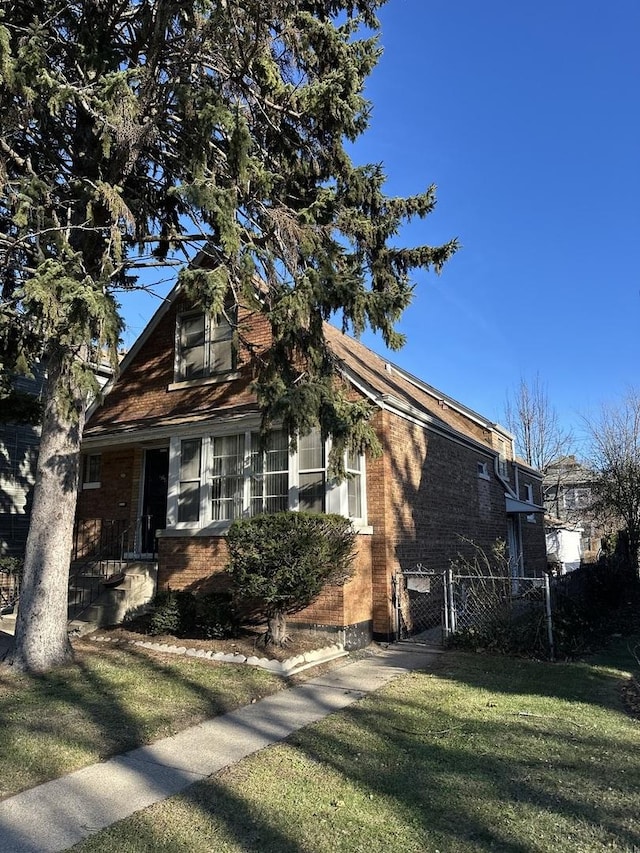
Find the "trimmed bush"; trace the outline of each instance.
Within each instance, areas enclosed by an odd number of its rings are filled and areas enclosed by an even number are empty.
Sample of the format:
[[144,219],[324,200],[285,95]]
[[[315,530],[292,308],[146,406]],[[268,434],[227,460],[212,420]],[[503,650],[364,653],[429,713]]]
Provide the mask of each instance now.
[[157,593],[153,603],[154,609],[149,622],[149,633],[153,635],[170,634],[177,636],[183,636],[192,635],[195,629],[196,619],[196,602],[194,594],[188,591],[173,591],[169,589]]
[[286,616],[305,608],[319,595],[325,585],[343,585],[352,575],[356,534],[349,520],[339,515],[327,515],[297,512],[284,512],[275,514],[264,514],[248,519],[239,519],[233,522],[227,534],[230,558],[227,570],[231,576],[233,600],[240,606],[257,604],[269,624],[264,642],[282,645],[287,641]]

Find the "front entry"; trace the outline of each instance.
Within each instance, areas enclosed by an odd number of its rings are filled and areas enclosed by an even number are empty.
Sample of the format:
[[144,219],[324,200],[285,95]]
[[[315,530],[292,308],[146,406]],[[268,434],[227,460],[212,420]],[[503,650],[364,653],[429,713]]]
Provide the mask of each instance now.
[[140,551],[144,554],[151,555],[157,552],[156,538],[156,530],[166,528],[169,452],[168,447],[145,450],[144,469],[143,495],[140,525]]

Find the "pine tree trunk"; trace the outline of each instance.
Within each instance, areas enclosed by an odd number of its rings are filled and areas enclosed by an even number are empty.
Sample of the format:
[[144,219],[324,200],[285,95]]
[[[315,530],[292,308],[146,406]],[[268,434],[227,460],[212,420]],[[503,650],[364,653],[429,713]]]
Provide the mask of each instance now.
[[265,641],[266,645],[272,644],[280,647],[284,646],[288,638],[286,622],[286,614],[281,611],[276,611],[273,615],[268,618],[268,626]]
[[68,377],[64,376],[61,357],[52,356],[47,365],[48,377],[45,389],[45,404],[33,502],[16,626],[14,665],[21,670],[36,673],[45,672],[72,659],[73,654],[67,631],[69,572],[79,474],[80,444],[85,417],[83,396],[77,387],[71,390],[71,413],[64,401],[64,395],[69,393]]

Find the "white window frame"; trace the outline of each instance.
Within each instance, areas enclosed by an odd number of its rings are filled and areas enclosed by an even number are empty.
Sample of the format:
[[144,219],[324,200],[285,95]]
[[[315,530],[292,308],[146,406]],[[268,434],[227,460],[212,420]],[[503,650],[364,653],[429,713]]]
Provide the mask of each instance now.
[[478,478],[486,480],[490,479],[488,468],[488,463],[485,461],[478,460],[477,465],[477,474]]
[[525,496],[524,500],[528,503],[533,504],[534,503],[533,492],[533,487],[531,483],[525,483],[523,487],[524,488]]
[[[82,489],[85,490],[97,489],[101,487],[102,459],[102,453],[85,453],[82,458]],[[90,460],[95,458],[99,459],[98,464],[100,475],[100,480],[89,479],[91,464]]]
[[[244,480],[242,517],[249,517],[251,509],[251,438],[257,431],[257,425],[253,424],[241,430],[232,428],[212,430],[205,434],[185,434],[172,437],[170,441],[169,479],[167,509],[167,529],[163,535],[168,535],[179,531],[218,535],[225,532],[232,519],[216,520],[212,519],[212,496],[211,481],[212,459],[212,438],[244,434]],[[201,455],[199,521],[178,521],[180,485],[180,462],[182,441],[201,440]],[[329,478],[326,471],[331,446],[329,440],[325,444],[325,479],[324,512],[341,514],[349,519],[348,480],[337,483]],[[299,488],[299,452],[288,453],[288,510],[300,511]],[[366,463],[364,454],[360,454],[360,500],[362,518],[350,518],[357,530],[367,527]]]
[[[233,338],[233,323],[224,311],[218,315],[211,315],[204,311],[184,311],[178,314],[176,320],[174,354],[174,382],[170,385],[170,389],[205,383],[224,381],[237,376],[236,367],[236,355]],[[203,353],[203,368],[201,376],[191,377],[186,376],[183,356],[184,350],[182,342],[183,325],[186,320],[203,317],[204,328]],[[217,345],[229,347],[230,355],[230,366],[222,370],[215,370],[211,362],[212,350]],[[224,334],[217,332],[224,328]]]

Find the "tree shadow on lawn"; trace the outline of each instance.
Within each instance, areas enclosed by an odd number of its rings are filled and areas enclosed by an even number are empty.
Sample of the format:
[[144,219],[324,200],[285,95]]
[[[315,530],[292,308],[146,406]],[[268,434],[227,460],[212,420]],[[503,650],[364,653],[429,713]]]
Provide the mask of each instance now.
[[[615,702],[598,701],[588,723],[581,722],[585,692],[571,685],[566,689],[534,684],[527,695],[521,686],[511,691],[503,661],[495,660],[488,687],[481,680],[488,663],[474,658],[478,672],[461,671],[457,680],[421,673],[409,675],[315,726],[307,727],[235,768],[192,786],[166,804],[160,804],[99,836],[97,851],[120,850],[127,840],[136,837],[132,851],[215,850],[222,839],[234,849],[259,853],[344,850],[420,851],[436,847],[442,850],[499,850],[511,853],[570,848],[574,842],[582,849],[640,849],[640,831],[634,817],[640,774],[635,757],[637,730],[631,721],[609,713]],[[600,694],[612,689],[610,674],[599,671],[593,675]],[[522,693],[530,699],[521,717],[519,700],[510,693]],[[301,840],[300,825],[315,826],[315,834]],[[550,705],[546,695],[564,694],[560,703]]]
[[[436,728],[414,732],[400,729],[397,699],[384,694],[340,712],[330,722],[305,729],[233,770],[192,786],[166,804],[160,804],[100,836],[92,850],[119,851],[129,838],[135,851],[214,850],[225,841],[235,849],[257,853],[381,849],[392,851],[451,850],[499,850],[512,853],[559,849],[577,832],[579,844],[590,843],[585,849],[639,849],[640,831],[630,826],[639,776],[631,756],[626,762],[616,740],[598,735],[577,736],[572,746],[579,756],[549,766],[547,756],[567,751],[566,736],[520,721],[473,724],[462,714],[437,714]],[[541,759],[519,755],[518,744],[524,733],[537,738]],[[431,722],[429,703],[409,703],[409,715]],[[315,826],[314,843],[301,839],[299,825]],[[602,778],[602,763],[590,763],[589,756],[607,757],[607,778]],[[623,777],[626,791],[615,798],[609,789]],[[490,741],[506,748],[488,751]],[[371,826],[378,821],[378,835],[371,836]]]
[[[22,782],[15,787],[0,792],[5,796],[87,765],[129,750],[226,712],[283,687],[279,679],[252,668],[243,673],[242,681],[235,680],[232,673],[220,676],[220,684],[207,687],[192,669],[200,667],[221,667],[217,664],[179,660],[167,663],[131,646],[124,648],[102,648],[77,655],[75,663],[42,675],[34,676],[19,675],[18,691],[16,675],[0,676],[0,685],[8,688],[6,695],[0,700],[0,727],[4,734],[5,749],[23,751],[25,747],[11,746],[13,741],[29,744],[28,753],[15,775],[22,774]],[[152,696],[131,696],[127,668],[135,660],[138,680],[154,691]],[[100,665],[106,657],[110,664],[122,668],[123,677],[121,685],[109,667],[103,675]],[[175,692],[184,694],[187,706],[179,710],[170,697]],[[11,756],[5,752],[6,763],[0,757],[0,765],[13,766]]]
[[479,654],[454,650],[446,653],[438,670],[438,674],[488,693],[543,697],[575,703],[580,703],[617,711],[624,710],[620,695],[620,688],[627,674],[638,667],[630,651],[621,650],[613,655],[603,654],[582,660],[563,663],[552,663],[486,654]]
[[[640,782],[640,774],[632,751],[638,735],[630,730],[627,744],[621,744],[619,738],[595,733],[584,735],[556,731],[551,720],[543,726],[519,719],[479,722],[463,713],[436,715],[428,703],[414,706],[415,719],[436,723],[429,731],[401,731],[395,723],[403,717],[396,700],[390,701],[386,693],[343,712],[344,726],[342,737],[333,736],[330,726],[304,730],[291,737],[291,746],[329,767],[357,786],[364,786],[376,797],[391,798],[410,820],[419,819],[426,833],[436,832],[469,843],[496,845],[504,851],[531,850],[530,842],[520,842],[500,819],[506,805],[518,811],[522,821],[544,812],[568,824],[587,824],[606,841],[631,849],[640,848],[640,828],[623,827],[634,814],[633,804]],[[366,753],[361,748],[363,731],[376,742]],[[523,748],[523,740],[535,743],[534,755]]]

